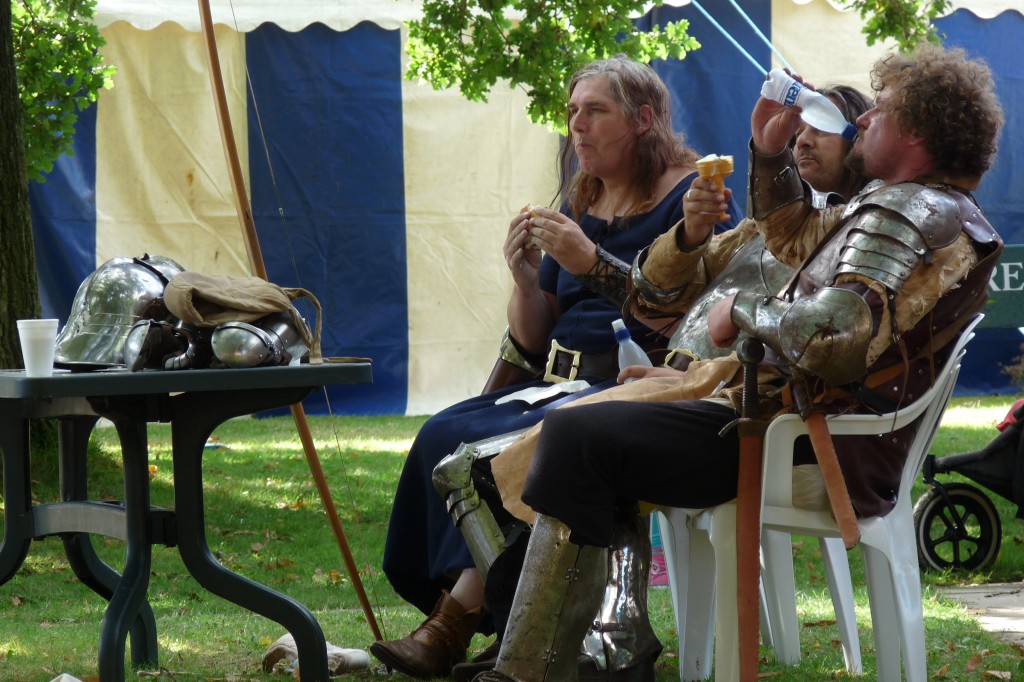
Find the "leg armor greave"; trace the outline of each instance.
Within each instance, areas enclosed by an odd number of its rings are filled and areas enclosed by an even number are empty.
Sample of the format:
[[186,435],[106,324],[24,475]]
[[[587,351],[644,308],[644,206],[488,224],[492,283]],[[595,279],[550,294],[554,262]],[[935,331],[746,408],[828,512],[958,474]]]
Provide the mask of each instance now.
[[594,619],[600,604],[607,566],[607,548],[575,545],[569,541],[570,530],[566,525],[551,517],[538,515],[529,543],[523,570],[516,592],[508,625],[494,670],[521,682],[575,682],[578,678],[577,661],[583,639]]
[[511,433],[469,444],[463,444],[452,454],[443,459],[435,468],[432,477],[435,488],[444,500],[453,522],[463,535],[482,579],[486,583],[488,570],[505,547],[505,537],[491,509],[482,501],[472,478],[472,466],[478,459],[492,457],[499,453],[519,437],[521,431]]
[[584,641],[583,651],[595,664],[598,670],[616,672],[642,663],[651,665],[663,648],[649,621],[647,599],[651,561],[651,548],[649,532],[636,509],[619,515],[613,530],[613,543],[608,553],[608,570],[603,600],[596,618]]

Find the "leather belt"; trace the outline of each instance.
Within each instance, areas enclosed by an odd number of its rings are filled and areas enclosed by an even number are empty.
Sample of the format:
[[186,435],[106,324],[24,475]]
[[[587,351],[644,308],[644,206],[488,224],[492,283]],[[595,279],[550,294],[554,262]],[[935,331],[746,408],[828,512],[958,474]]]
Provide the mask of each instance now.
[[545,372],[544,381],[552,383],[559,383],[587,376],[608,379],[617,376],[619,370],[616,350],[604,353],[584,353],[562,347],[556,340],[552,339]]

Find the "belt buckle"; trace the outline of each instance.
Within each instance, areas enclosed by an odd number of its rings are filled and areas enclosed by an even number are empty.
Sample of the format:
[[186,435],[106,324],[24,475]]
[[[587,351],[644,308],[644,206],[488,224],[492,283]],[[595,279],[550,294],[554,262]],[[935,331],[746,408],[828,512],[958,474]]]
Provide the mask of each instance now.
[[677,356],[684,356],[690,359],[683,364],[686,366],[691,362],[699,359],[697,355],[688,349],[678,348],[669,352],[664,361],[664,367],[676,368],[674,363],[683,361],[677,360]]
[[[575,351],[562,347],[556,340],[552,338],[551,347],[545,369],[544,381],[551,383],[559,383],[575,380],[578,374],[582,352]],[[572,360],[568,378],[555,373],[556,362],[558,358],[559,353],[564,353],[572,356]]]

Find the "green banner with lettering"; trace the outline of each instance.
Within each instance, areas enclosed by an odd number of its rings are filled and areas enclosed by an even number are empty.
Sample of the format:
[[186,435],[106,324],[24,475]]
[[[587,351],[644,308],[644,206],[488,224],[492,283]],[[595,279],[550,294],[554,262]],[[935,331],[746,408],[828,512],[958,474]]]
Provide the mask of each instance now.
[[993,273],[989,286],[990,299],[984,310],[985,317],[980,326],[986,328],[1015,328],[1024,327],[1024,245],[1020,244],[1006,245]]

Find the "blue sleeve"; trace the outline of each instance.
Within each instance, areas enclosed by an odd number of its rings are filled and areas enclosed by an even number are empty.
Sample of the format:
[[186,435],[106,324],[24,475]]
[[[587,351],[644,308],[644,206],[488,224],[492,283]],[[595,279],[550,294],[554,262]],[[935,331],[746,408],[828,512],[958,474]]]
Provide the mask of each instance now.
[[553,295],[557,295],[557,285],[560,267],[553,257],[546,254],[543,257],[539,274],[539,285],[542,291]]

